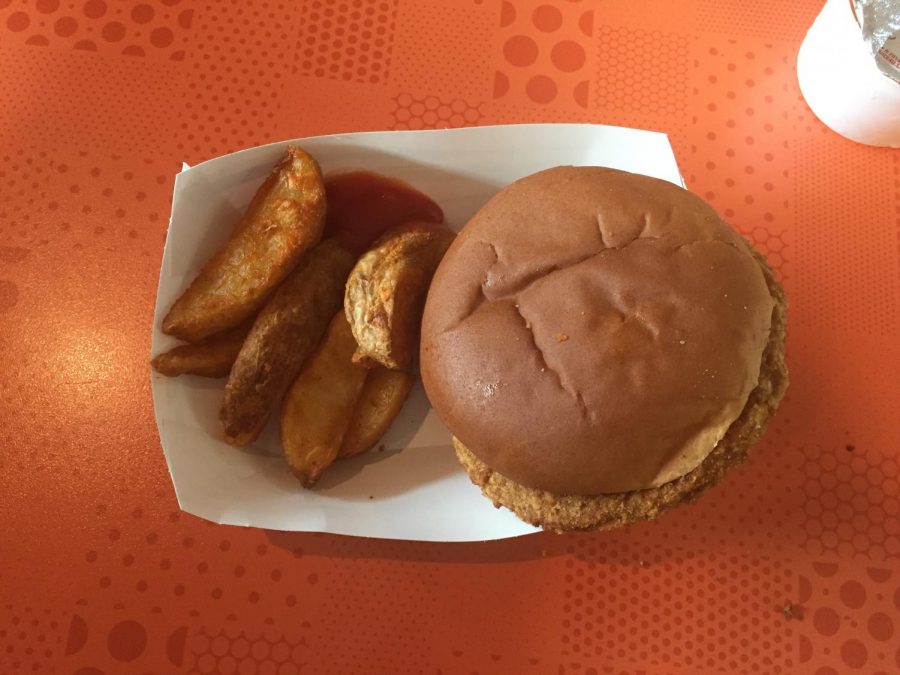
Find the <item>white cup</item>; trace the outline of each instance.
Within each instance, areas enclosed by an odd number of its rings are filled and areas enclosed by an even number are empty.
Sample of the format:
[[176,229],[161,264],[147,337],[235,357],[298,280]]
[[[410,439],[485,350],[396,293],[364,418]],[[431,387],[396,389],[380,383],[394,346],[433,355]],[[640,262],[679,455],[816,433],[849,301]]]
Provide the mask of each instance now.
[[828,0],[808,32],[799,50],[797,67],[800,89],[810,108],[821,121],[840,135],[860,143],[878,146],[900,147],[900,84],[883,74],[876,65],[873,55],[865,42],[851,6],[852,0]]

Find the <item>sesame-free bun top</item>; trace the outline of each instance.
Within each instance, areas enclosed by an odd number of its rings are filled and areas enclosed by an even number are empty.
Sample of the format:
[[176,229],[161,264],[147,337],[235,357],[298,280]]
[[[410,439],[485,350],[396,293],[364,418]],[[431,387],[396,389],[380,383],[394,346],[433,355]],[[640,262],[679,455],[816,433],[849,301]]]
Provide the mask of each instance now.
[[768,339],[774,304],[760,267],[744,240],[698,196],[662,180],[600,167],[557,167],[523,178],[498,193],[471,219],[451,246],[434,276],[424,311],[421,348],[421,373],[430,401],[451,432],[491,469],[525,486],[561,494],[596,495],[655,487],[690,472],[707,456],[741,412],[759,376],[762,353]]

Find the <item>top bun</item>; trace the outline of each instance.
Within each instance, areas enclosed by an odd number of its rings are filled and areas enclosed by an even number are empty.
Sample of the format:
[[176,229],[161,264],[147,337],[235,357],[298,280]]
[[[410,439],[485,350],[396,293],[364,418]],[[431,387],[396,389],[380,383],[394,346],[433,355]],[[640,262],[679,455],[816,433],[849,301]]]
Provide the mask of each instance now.
[[761,268],[747,244],[700,198],[669,182],[601,167],[557,167],[523,178],[498,193],[474,216],[448,250],[433,279],[423,317],[421,363],[423,381],[431,403],[454,435],[490,468],[525,486],[563,495],[601,495],[656,487],[686,474],[701,463],[740,414],[759,378],[762,355],[769,337],[774,303]]

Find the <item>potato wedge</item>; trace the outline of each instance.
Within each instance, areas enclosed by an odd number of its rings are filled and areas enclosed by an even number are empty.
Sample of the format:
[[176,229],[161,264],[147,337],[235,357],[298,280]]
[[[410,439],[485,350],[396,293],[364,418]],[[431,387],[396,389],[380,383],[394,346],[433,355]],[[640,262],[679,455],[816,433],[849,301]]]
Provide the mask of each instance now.
[[227,377],[252,325],[252,321],[245,322],[223,333],[215,335],[197,343],[180,345],[153,358],[150,365],[160,374],[170,377],[189,374],[213,378]]
[[408,370],[417,349],[422,311],[430,282],[438,264],[455,236],[449,229],[442,225],[414,222],[391,229],[367,252],[357,262],[347,281],[344,303],[346,315],[359,346],[354,357],[357,362],[371,365],[378,364],[397,370]]
[[307,362],[287,393],[283,403],[281,425],[281,434],[284,456],[292,471],[306,487],[312,487],[327,467],[336,459],[367,376],[367,369],[351,361],[356,344],[343,312],[339,311],[330,323],[323,342]]
[[392,370],[379,366],[369,370],[361,393],[338,453],[338,458],[346,458],[361,454],[372,448],[385,434],[404,404],[415,381],[415,377],[411,372]]
[[260,312],[238,355],[226,384],[224,399],[219,415],[226,442],[236,445],[245,445],[255,440],[279,401],[319,342],[335,312],[340,310],[343,287],[354,260],[351,254],[331,239],[322,242],[305,256]]
[[210,259],[184,293],[173,305],[162,324],[162,331],[192,343],[235,326],[256,313],[266,301],[270,294],[295,266],[302,255],[320,240],[324,226],[326,199],[323,178],[317,162],[301,148],[292,146],[257,192],[246,212],[221,250]]

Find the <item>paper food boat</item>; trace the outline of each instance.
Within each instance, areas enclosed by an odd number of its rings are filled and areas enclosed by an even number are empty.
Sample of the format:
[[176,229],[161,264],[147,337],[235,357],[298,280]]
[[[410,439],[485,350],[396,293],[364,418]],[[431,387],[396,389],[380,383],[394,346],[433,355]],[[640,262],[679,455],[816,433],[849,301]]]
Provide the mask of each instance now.
[[[239,449],[223,443],[217,417],[225,382],[190,376],[168,378],[152,373],[152,393],[161,441],[181,509],[217,523],[294,531],[317,531],[371,537],[436,541],[471,541],[513,537],[536,531],[504,509],[496,509],[469,480],[456,461],[448,431],[431,408],[419,383],[382,443],[384,450],[337,462],[329,468],[315,490],[304,490],[281,458],[277,413],[254,445]],[[178,343],[160,332],[162,317],[212,253],[218,249],[260,185],[289,144],[298,144],[315,156],[326,174],[337,170],[366,169],[405,181],[432,197],[443,208],[447,223],[457,231],[498,189],[523,176],[557,165],[601,165],[653,176],[683,185],[667,136],[653,132],[597,125],[535,124],[442,130],[354,133],[291,140],[237,152],[183,170],[176,178],[171,220],[161,268],[152,341],[154,355]]]

